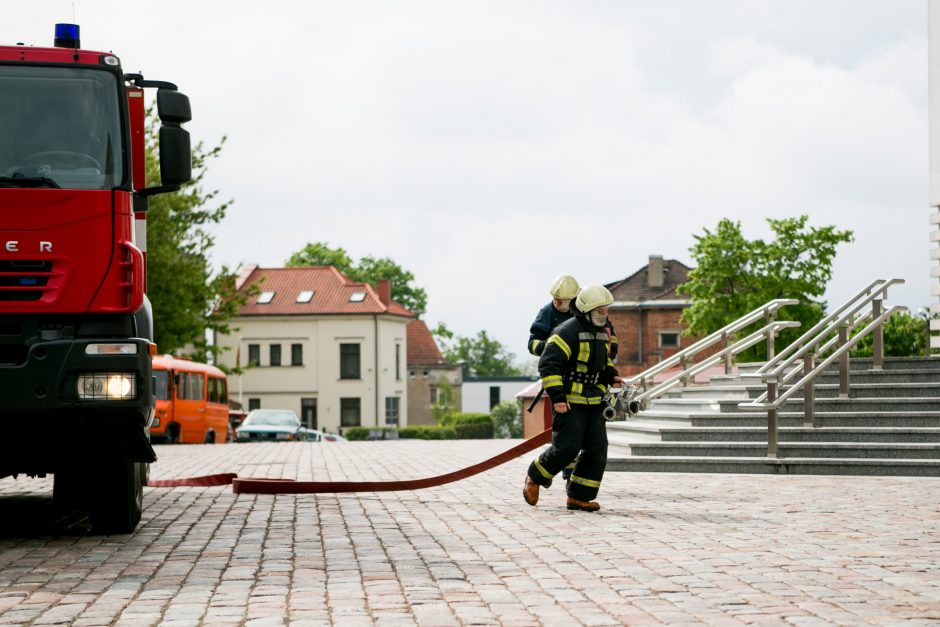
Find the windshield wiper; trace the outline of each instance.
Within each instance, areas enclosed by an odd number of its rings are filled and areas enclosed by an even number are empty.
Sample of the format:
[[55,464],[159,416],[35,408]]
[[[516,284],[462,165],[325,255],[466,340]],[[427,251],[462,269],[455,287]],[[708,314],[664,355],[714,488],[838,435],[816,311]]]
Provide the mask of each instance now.
[[31,188],[49,187],[54,188],[60,188],[60,185],[54,180],[50,178],[41,176],[34,176],[30,177],[19,174],[15,174],[11,176],[4,176],[0,177],[0,187]]

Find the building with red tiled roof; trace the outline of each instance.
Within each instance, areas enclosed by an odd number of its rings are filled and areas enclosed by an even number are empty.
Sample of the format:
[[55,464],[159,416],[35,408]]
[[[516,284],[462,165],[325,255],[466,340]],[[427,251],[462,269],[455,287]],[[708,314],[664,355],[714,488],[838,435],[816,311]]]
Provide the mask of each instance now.
[[648,264],[626,278],[605,285],[612,293],[615,302],[609,307],[609,317],[616,331],[619,346],[616,365],[621,375],[626,376],[639,373],[697,341],[698,337],[681,335],[686,327],[680,320],[683,310],[692,304],[687,296],[677,294],[677,288],[688,280],[690,268],[677,260],[665,260],[659,255],[650,255]]
[[452,411],[459,411],[461,404],[462,368],[458,365],[451,365],[446,362],[432,334],[424,322],[420,320],[414,320],[407,326],[408,402],[409,425],[436,425],[437,414],[447,413],[449,407]]
[[377,287],[352,281],[332,266],[277,268],[252,267],[241,272],[236,284],[241,294],[256,289],[231,321],[232,333],[216,336],[217,345],[231,349],[222,353],[219,362],[229,367],[253,365],[242,374],[231,376],[232,393],[247,408],[282,408],[296,411],[306,426],[336,433],[353,426],[407,425],[407,327],[415,315],[391,299],[389,281],[379,281]]

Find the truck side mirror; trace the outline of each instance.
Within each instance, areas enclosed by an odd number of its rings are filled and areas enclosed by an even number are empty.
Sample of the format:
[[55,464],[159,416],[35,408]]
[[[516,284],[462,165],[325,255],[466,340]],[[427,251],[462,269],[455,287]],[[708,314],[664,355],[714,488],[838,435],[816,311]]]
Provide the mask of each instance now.
[[161,182],[163,186],[179,186],[191,180],[191,153],[190,136],[188,131],[177,126],[161,126],[159,132],[160,154],[160,164]]
[[177,91],[163,88],[157,91],[157,105],[158,115],[161,121],[166,124],[179,125],[191,121],[192,117],[190,103],[188,96]]
[[160,193],[179,190],[180,186],[190,181],[192,177],[192,158],[190,134],[180,125],[192,119],[189,97],[176,90],[175,85],[158,81],[146,81],[138,80],[137,84],[143,86],[157,86],[157,110],[161,123],[159,135],[160,186],[139,190],[138,195],[144,197]]
[[191,180],[191,148],[189,132],[179,126],[192,119],[190,103],[187,96],[175,90],[162,88],[157,90],[157,103],[158,115],[162,123],[159,133],[161,184],[165,186],[179,186]]

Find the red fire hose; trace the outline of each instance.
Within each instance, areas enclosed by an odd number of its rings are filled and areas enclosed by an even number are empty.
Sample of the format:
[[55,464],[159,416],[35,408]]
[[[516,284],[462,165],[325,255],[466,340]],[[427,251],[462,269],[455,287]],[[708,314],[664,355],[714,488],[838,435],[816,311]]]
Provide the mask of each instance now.
[[151,487],[208,486],[232,485],[234,494],[297,494],[367,492],[414,490],[442,485],[467,478],[498,466],[552,441],[550,428],[537,435],[494,457],[466,468],[441,475],[420,479],[381,481],[296,481],[288,479],[240,478],[234,473],[227,473],[191,478],[149,481],[147,485]]

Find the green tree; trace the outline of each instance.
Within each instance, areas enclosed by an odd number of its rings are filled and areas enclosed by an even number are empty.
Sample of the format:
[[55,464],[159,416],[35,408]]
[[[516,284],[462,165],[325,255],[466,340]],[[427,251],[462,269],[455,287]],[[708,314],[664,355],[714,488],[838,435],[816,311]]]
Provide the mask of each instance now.
[[[925,356],[928,330],[928,320],[904,311],[899,311],[886,320],[883,326],[884,350],[884,355],[897,357],[910,356]],[[854,349],[849,353],[854,357],[872,357],[872,335],[870,334],[860,340]]]
[[292,267],[315,266],[334,266],[345,275],[350,276],[354,266],[353,260],[343,248],[332,248],[323,242],[307,243],[301,250],[294,252],[286,262],[285,266]]
[[[206,339],[206,330],[228,333],[230,329],[228,322],[244,299],[239,297],[235,289],[235,274],[224,265],[216,274],[211,271],[208,255],[215,241],[207,228],[222,221],[232,201],[218,202],[218,190],[207,191],[203,185],[209,162],[219,156],[226,140],[224,136],[218,145],[207,149],[200,141],[193,149],[193,179],[176,192],[156,195],[149,198],[148,221],[148,296],[153,306],[154,322],[154,340],[162,353],[176,353],[185,347],[193,346],[191,357],[201,361],[218,352],[218,347],[210,346]],[[157,143],[159,121],[153,112],[149,110],[146,140],[146,172],[148,185],[159,185],[159,165]]]
[[453,386],[444,376],[439,376],[436,382],[437,390],[437,398],[436,402],[432,407],[432,413],[437,423],[440,424],[443,417],[450,414],[456,413],[459,409],[457,405],[456,393]]
[[493,420],[495,437],[500,438],[521,438],[523,435],[523,426],[521,409],[518,402],[510,401],[505,401],[493,407],[490,414]]
[[[784,330],[779,339],[781,344],[791,341],[824,316],[825,304],[821,299],[832,274],[831,268],[838,244],[853,241],[853,232],[841,231],[832,226],[817,228],[808,226],[808,216],[804,216],[768,221],[774,236],[772,241],[748,240],[742,235],[740,222],[722,219],[713,232],[705,228],[704,234],[695,236],[695,244],[690,248],[696,267],[690,272],[688,281],[678,288],[679,293],[690,296],[693,304],[683,312],[682,320],[687,326],[686,333],[690,335],[704,335],[715,331],[772,299],[793,298],[801,300],[799,305],[783,308],[777,313],[780,319],[801,321],[801,328]],[[762,358],[761,348],[753,348],[745,358]]]
[[473,376],[520,376],[521,370],[514,365],[515,355],[508,351],[506,347],[497,340],[490,338],[485,330],[481,330],[475,337],[464,337],[453,334],[442,322],[432,332],[438,339],[442,347],[442,352],[447,362],[452,364],[465,363]]
[[284,264],[289,267],[326,265],[335,267],[352,280],[369,284],[376,288],[379,280],[390,280],[392,299],[419,316],[426,312],[427,304],[427,295],[424,289],[413,285],[414,275],[389,258],[380,258],[365,256],[355,263],[344,248],[333,248],[325,243],[318,242],[307,244],[304,248],[292,254]]

